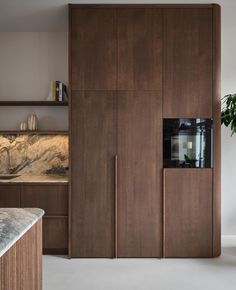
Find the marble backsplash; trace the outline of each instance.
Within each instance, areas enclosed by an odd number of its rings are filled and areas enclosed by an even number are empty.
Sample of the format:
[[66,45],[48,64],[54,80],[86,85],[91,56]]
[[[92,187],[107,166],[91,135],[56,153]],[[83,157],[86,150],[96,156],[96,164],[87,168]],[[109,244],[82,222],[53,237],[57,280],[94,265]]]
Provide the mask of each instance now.
[[34,175],[57,174],[66,174],[66,170],[68,166],[68,135],[0,135],[0,174],[9,173],[9,166],[12,173],[16,174]]

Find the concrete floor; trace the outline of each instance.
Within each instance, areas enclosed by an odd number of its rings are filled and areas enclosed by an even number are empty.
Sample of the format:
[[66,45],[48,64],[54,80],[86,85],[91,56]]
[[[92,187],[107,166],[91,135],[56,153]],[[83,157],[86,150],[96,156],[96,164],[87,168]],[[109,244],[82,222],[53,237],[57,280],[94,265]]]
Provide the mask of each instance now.
[[52,256],[44,256],[44,286],[43,290],[155,290],[231,290],[236,290],[236,237],[227,236],[222,239],[222,255],[220,258],[208,259],[75,259],[69,260],[64,257]]

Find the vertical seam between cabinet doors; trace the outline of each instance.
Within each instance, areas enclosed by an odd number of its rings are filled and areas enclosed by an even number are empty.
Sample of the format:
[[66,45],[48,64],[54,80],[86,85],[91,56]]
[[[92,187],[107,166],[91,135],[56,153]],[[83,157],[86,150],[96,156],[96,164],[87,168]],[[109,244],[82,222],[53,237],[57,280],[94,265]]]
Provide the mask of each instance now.
[[118,158],[118,99],[117,95],[118,87],[118,8],[116,8],[115,11],[115,19],[116,39],[116,82],[115,101],[115,107],[116,105],[115,114],[115,127],[116,133],[115,131],[116,137],[116,146],[115,150],[116,152],[115,159],[116,157],[115,168],[115,197],[114,195],[115,201],[114,199],[115,205],[115,213],[114,211],[115,219],[114,221],[115,223],[114,243],[115,249],[114,247],[115,258],[119,257],[118,256],[118,195],[118,168],[117,160]]
[[[165,15],[165,11],[162,7],[161,11],[162,17],[162,90],[161,88],[162,92],[162,119],[163,121],[164,113],[164,25],[165,21],[164,20]],[[162,143],[163,141],[163,127],[162,129]],[[163,155],[162,158],[163,160]]]
[[217,176],[220,179],[221,171],[221,163],[220,155],[218,159],[215,153],[220,153],[221,143],[221,137],[220,139],[221,131],[220,119],[220,108],[221,104],[220,95],[220,75],[221,53],[221,48],[220,44],[221,36],[221,29],[220,25],[221,15],[220,7],[216,4],[212,4],[212,41],[213,39],[212,47],[213,61],[212,59],[213,79],[213,90],[212,94],[213,98],[212,102],[213,128],[213,160],[212,185],[213,189],[212,212],[213,216],[212,221],[212,243],[213,257],[218,256],[220,252],[220,246],[219,248],[221,242],[219,237],[221,229],[221,215],[220,211],[221,197],[221,192],[220,181],[221,180],[216,180]]
[[72,173],[71,175],[72,168],[71,159],[72,155],[71,144],[71,140],[72,136],[71,131],[72,114],[71,109],[72,89],[72,66],[71,53],[72,47],[71,49],[72,43],[71,45],[72,39],[72,7],[70,3],[69,6],[69,20],[68,18],[69,26],[69,32],[68,36],[69,38],[68,57],[69,67],[68,65],[69,81],[69,100],[68,98],[69,112],[68,116],[69,122],[69,141],[69,174],[68,195],[68,255],[70,259],[72,256],[72,212],[71,208],[72,190]]
[[118,89],[118,8],[116,8],[115,11],[115,21],[116,37],[116,93]]
[[212,185],[212,245],[211,243],[212,251],[212,256],[213,258],[214,248],[214,177],[215,159],[215,129],[214,102],[214,82],[215,84],[214,75],[214,64],[215,60],[214,47],[214,15],[213,11],[214,7],[213,6],[211,10],[212,22],[211,20],[212,24],[212,111],[213,129],[213,136],[212,140],[213,142],[212,151],[211,155],[213,159],[212,165],[212,181],[211,179]]
[[115,168],[114,173],[115,171],[115,196],[114,196],[115,198],[114,203],[115,207],[114,211],[115,217],[115,226],[114,230],[115,230],[114,234],[115,238],[114,243],[114,253],[115,253],[114,257],[117,258],[118,254],[117,248],[118,250],[117,244],[118,246],[117,241],[117,155],[116,153],[114,160],[114,164]]
[[161,116],[161,131],[162,129],[161,136],[162,136],[161,139],[162,144],[161,145],[162,150],[161,151],[162,169],[161,173],[162,175],[162,217],[162,257],[164,257],[164,244],[165,240],[164,235],[164,213],[165,215],[164,208],[164,177],[163,158],[163,140],[164,142],[163,135],[163,126],[164,108],[164,21],[165,11],[162,7],[161,11],[162,21],[162,77],[161,100],[162,111]]
[[166,174],[164,167],[162,171],[163,176],[162,180],[163,186],[163,200],[162,204],[163,208],[163,216],[162,214],[163,223],[162,228],[163,232],[163,236],[162,243],[163,243],[162,250],[162,255],[164,259],[165,257],[165,172]]

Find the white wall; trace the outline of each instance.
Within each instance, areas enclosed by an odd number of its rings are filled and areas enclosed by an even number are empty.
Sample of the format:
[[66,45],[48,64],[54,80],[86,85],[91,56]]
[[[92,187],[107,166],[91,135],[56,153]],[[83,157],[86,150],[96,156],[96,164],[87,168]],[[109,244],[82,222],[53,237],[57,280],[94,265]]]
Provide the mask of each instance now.
[[[45,100],[49,92],[51,80],[60,80],[68,84],[68,51],[67,46],[68,33],[64,32],[0,32],[0,100]],[[29,113],[34,112],[38,114],[40,129],[67,129],[68,125],[67,108],[57,107],[0,107],[0,129],[17,129],[20,122],[26,118]]]
[[[236,235],[236,136],[230,137],[231,133],[229,129],[223,126],[222,127],[222,233],[229,235]],[[236,10],[236,1],[230,1],[226,0],[224,1],[220,1],[222,4],[222,96],[231,93],[236,93],[236,59],[235,55],[236,49],[236,16],[235,18]]]
[[[31,33],[16,34],[6,33],[0,34],[0,98],[31,98],[43,98],[47,92],[48,81],[53,78],[57,79],[60,78],[67,80],[67,34]],[[28,27],[28,31],[35,30],[40,31],[40,28],[45,29],[46,22],[50,31],[66,31],[67,20],[65,4],[69,2],[80,3],[98,3],[102,1],[58,0],[37,1],[37,6],[28,5],[29,0],[22,0],[21,2],[15,1],[15,5],[3,10],[5,17],[1,17],[2,22],[10,20],[9,26],[4,23],[2,23],[1,27],[17,31],[23,27]],[[230,138],[230,131],[222,126],[222,230],[223,234],[236,234],[236,136]],[[236,0],[220,0],[216,2],[222,6],[222,96],[228,93],[236,93]],[[189,1],[164,0],[156,1],[124,1],[103,0],[102,3],[194,3],[212,3],[212,1],[197,0]],[[0,125],[7,125],[5,121],[7,114],[0,111]],[[32,15],[34,15],[37,23],[33,23]],[[43,85],[42,87],[35,81],[39,80]],[[14,119],[18,114],[14,110]],[[42,25],[40,24],[39,19],[42,19]],[[29,25],[27,22],[27,17],[29,17]],[[8,56],[14,54],[16,55],[8,58]],[[37,87],[38,93],[33,89]],[[30,7],[30,12],[25,7]],[[24,71],[20,68],[23,64]],[[41,5],[39,10],[38,8],[39,3]]]

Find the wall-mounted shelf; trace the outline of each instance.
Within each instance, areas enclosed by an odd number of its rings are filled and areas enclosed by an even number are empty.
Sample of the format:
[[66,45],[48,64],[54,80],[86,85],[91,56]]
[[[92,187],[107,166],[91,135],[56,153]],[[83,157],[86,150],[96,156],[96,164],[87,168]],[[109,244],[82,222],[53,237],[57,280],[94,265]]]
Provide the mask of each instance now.
[[68,135],[68,131],[59,131],[54,130],[50,131],[28,131],[6,130],[0,130],[0,135],[31,135]]
[[0,101],[0,106],[68,106],[68,102],[64,102],[48,101]]

